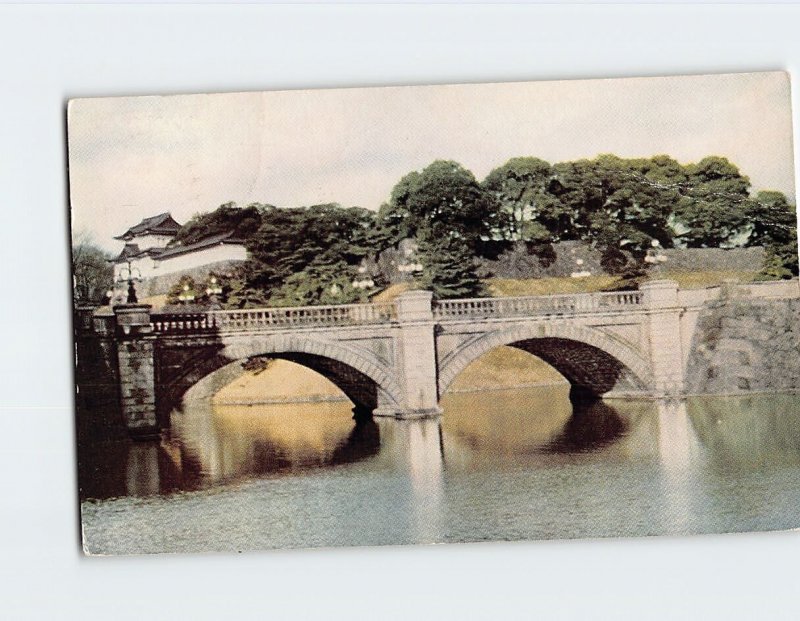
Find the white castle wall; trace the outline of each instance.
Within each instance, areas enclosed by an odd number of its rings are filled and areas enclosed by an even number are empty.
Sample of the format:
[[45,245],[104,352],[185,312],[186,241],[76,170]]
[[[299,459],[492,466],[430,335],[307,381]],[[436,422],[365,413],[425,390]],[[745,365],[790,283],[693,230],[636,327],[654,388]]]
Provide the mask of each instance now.
[[[137,286],[137,290],[141,292],[153,289],[147,285],[148,281],[163,280],[160,277],[172,274],[189,272],[198,268],[209,267],[216,265],[225,267],[245,261],[247,257],[246,248],[241,244],[221,244],[169,257],[163,260],[158,260],[148,256],[136,258],[130,261],[131,270],[135,278],[141,278],[142,282]],[[114,264],[114,279],[116,283],[128,279],[128,263]],[[124,293],[124,287],[118,284],[116,288],[119,292],[120,300]],[[159,286],[153,291],[145,295],[150,295],[163,292]],[[173,279],[168,279],[171,285]]]
[[[130,260],[130,269],[134,277],[145,279],[153,277],[156,273],[156,262],[149,256],[135,258]],[[117,282],[128,279],[130,275],[128,272],[128,262],[123,263],[118,263],[114,265],[114,281]]]
[[222,244],[173,256],[156,262],[150,275],[159,275],[196,268],[213,263],[229,261],[243,261],[247,259],[247,251],[243,244]]

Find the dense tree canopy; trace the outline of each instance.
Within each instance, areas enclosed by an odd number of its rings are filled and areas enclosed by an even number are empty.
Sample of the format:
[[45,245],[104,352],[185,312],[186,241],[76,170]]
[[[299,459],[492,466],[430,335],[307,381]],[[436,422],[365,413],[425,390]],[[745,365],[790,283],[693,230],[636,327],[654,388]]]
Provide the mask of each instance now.
[[749,216],[751,228],[746,245],[766,247],[768,275],[775,277],[787,277],[798,274],[798,242],[796,225],[797,221],[796,208],[788,202],[783,192],[763,191],[757,194],[755,198],[749,201]]
[[235,203],[230,202],[223,205],[211,212],[193,216],[177,233],[172,243],[186,246],[218,234],[231,233],[232,237],[245,240],[251,237],[262,224],[262,211],[270,207],[258,204],[249,205],[245,208],[238,208]]
[[474,250],[461,237],[448,230],[442,225],[424,228],[418,237],[419,245],[419,254],[424,268],[418,283],[423,288],[433,291],[435,297],[440,299],[466,297],[478,295],[482,289],[476,271]]
[[390,202],[379,211],[379,222],[384,230],[384,239],[396,244],[400,239],[417,236],[420,230],[432,227],[443,227],[462,238],[473,248],[481,238],[488,238],[499,225],[499,212],[495,200],[477,181],[472,173],[456,162],[437,160],[420,172],[411,172],[401,179],[392,190]]
[[554,179],[554,173],[551,165],[546,161],[532,157],[518,157],[491,171],[482,184],[484,188],[495,200],[499,208],[497,232],[502,239],[517,241],[552,241],[554,232],[558,230],[563,211],[562,204],[550,190]]
[[306,208],[268,209],[263,212],[263,224],[247,242],[251,257],[244,276],[247,288],[268,292],[273,302],[283,304],[320,302],[330,294],[332,301],[347,302],[358,296],[357,292],[340,286],[342,282],[350,283],[355,274],[355,267],[374,249],[375,227],[375,213],[361,208],[344,208],[337,204],[324,204]]
[[226,283],[226,303],[236,306],[341,303],[366,299],[366,291],[352,285],[360,263],[407,238],[417,239],[416,261],[423,266],[416,282],[442,298],[475,295],[481,288],[475,269],[475,256],[487,252],[501,252],[511,244],[532,243],[543,250],[560,241],[580,240],[601,250],[603,268],[612,273],[640,274],[646,267],[644,259],[652,247],[714,247],[765,246],[768,254],[767,276],[786,277],[797,273],[796,209],[781,192],[763,192],[751,197],[749,179],[725,158],[713,156],[685,166],[667,155],[627,159],[608,154],[594,158],[552,164],[535,157],[515,157],[491,171],[481,183],[458,162],[438,160],[401,178],[378,212],[329,204],[289,209],[257,204],[239,210],[232,202],[208,214],[196,215],[177,235],[176,242],[189,244],[214,234],[230,232],[246,241],[250,256],[237,277]]
[[612,155],[604,155],[595,159],[564,163],[555,165],[556,181],[553,185],[553,192],[562,204],[562,217],[553,233],[557,241],[564,239],[579,239],[607,248],[623,249],[635,253],[645,251],[654,239],[666,246],[671,246],[672,235],[668,221],[679,192],[671,186],[677,173],[672,160],[664,156],[648,159],[622,159]]
[[723,157],[708,157],[695,164],[690,164],[685,167],[686,180],[680,187],[680,196],[675,206],[673,217],[675,237],[681,245],[689,247],[733,247],[746,243],[751,223],[747,206],[750,185],[749,179],[741,174],[736,166]]
[[432,289],[437,297],[454,297],[475,293],[480,285],[475,271],[474,258],[481,241],[488,239],[504,228],[501,210],[495,195],[477,182],[473,174],[455,161],[437,160],[420,172],[412,172],[402,178],[392,190],[390,202],[382,207],[378,214],[379,232],[377,240],[384,248],[405,238],[415,238],[419,241],[418,258],[424,267],[419,281],[421,287]]

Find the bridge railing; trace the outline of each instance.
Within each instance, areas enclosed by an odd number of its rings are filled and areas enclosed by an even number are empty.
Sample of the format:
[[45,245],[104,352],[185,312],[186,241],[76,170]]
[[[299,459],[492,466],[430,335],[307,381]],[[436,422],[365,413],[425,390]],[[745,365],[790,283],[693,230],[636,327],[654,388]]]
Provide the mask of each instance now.
[[508,317],[527,316],[560,315],[599,312],[610,310],[621,310],[643,304],[643,293],[639,291],[555,295],[549,296],[531,296],[500,298],[486,298],[441,300],[436,303],[433,310],[434,318],[441,321],[471,318]]
[[294,327],[339,326],[389,323],[397,318],[393,303],[377,303],[375,304],[359,304],[304,307],[293,307],[216,311],[210,313],[212,320],[217,328],[224,331],[232,331],[285,326]]
[[210,311],[206,313],[183,314],[177,313],[152,315],[152,325],[156,333],[181,333],[214,331],[229,332],[265,329],[383,324],[396,320],[396,311],[393,303],[376,303],[374,304],[359,304],[304,307],[288,307]]
[[178,333],[190,333],[205,332],[213,330],[214,326],[209,313],[155,313],[151,315],[151,325],[154,332],[163,334]]
[[[200,333],[210,331],[230,332],[269,329],[387,324],[397,320],[397,311],[394,302],[381,303],[298,307],[290,307],[211,311],[204,313],[153,313],[152,326],[155,333]],[[433,309],[434,320],[442,321],[477,318],[564,315],[622,310],[642,305],[644,294],[639,291],[493,298],[442,300],[435,303]]]

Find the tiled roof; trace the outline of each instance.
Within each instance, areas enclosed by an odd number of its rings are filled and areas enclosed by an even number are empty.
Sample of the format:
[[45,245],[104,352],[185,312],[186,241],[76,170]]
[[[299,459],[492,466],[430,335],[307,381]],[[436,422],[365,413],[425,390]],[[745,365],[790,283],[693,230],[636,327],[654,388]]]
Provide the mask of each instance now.
[[157,255],[158,261],[220,244],[243,244],[244,240],[232,237],[232,232],[229,232],[210,236],[190,245],[184,246],[176,246],[164,249]]
[[164,250],[160,248],[149,248],[144,250],[140,250],[138,244],[130,243],[126,243],[125,246],[121,252],[113,261],[115,263],[124,263],[131,259],[147,255],[156,256]]
[[224,244],[244,244],[244,240],[232,236],[231,232],[210,236],[192,244],[185,246],[176,246],[168,248],[149,248],[141,251],[136,243],[126,243],[122,251],[113,261],[115,263],[124,263],[131,259],[148,255],[158,260],[162,260],[189,253],[217,245]]
[[130,258],[134,257],[142,253],[141,252],[137,244],[126,243],[123,249],[119,255],[114,261],[117,262],[125,261]]
[[181,226],[178,222],[174,220],[169,212],[160,214],[144,219],[138,224],[130,228],[122,235],[115,237],[115,239],[128,240],[138,235],[149,233],[158,233],[174,235],[179,230]]

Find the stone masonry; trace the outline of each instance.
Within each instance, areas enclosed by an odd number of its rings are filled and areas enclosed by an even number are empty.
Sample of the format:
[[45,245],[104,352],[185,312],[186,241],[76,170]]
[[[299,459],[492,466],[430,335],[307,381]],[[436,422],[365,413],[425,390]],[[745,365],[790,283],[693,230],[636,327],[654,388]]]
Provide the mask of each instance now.
[[669,396],[680,395],[684,389],[684,371],[680,341],[681,327],[681,308],[678,298],[678,287],[674,281],[662,280],[643,284],[641,288],[644,294],[643,304],[649,309],[646,321],[653,378],[654,383],[653,388],[656,392]]
[[159,428],[156,416],[156,398],[154,346],[155,340],[150,323],[150,305],[119,305],[115,308],[118,344],[117,348],[120,379],[120,401],[123,417],[131,435],[142,436],[151,435]]
[[800,299],[770,300],[756,299],[744,294],[739,294],[734,290],[730,295],[709,304],[700,314],[687,370],[687,392],[691,394],[733,394],[757,391],[791,392],[800,390]]

